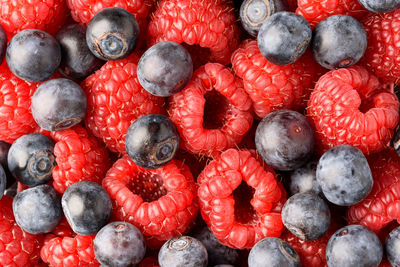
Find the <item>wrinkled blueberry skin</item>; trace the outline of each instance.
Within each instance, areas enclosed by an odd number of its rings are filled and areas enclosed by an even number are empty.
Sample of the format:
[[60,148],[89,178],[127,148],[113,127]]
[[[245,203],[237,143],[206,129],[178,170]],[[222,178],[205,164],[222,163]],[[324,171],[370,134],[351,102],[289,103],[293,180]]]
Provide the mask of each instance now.
[[248,259],[248,263],[249,267],[300,267],[301,265],[300,259],[295,250],[286,242],[279,238],[272,237],[268,237],[257,242],[251,250]]
[[53,170],[56,164],[54,154],[53,156],[54,148],[54,142],[44,135],[36,133],[23,136],[14,141],[9,150],[7,161],[9,169],[13,176],[20,182],[28,186],[36,186],[45,183],[51,179]]
[[96,183],[87,181],[80,181],[82,182],[77,182],[68,187],[64,193],[61,200],[63,211],[68,222],[74,232],[80,235],[86,236],[95,234],[105,225],[106,225],[110,218],[112,213],[112,203],[110,197],[103,187]]
[[313,55],[315,59],[319,64],[328,69],[334,69],[348,67],[357,63],[364,54],[367,47],[367,40],[366,33],[362,25],[355,19],[349,16],[343,15],[334,15],[325,19],[318,24],[314,30],[311,45]]
[[30,82],[40,82],[46,80],[52,76],[60,65],[61,59],[61,52],[60,45],[54,37],[44,31],[33,29],[27,29],[19,32],[9,42],[6,52],[6,57],[7,63],[10,69],[15,75],[24,80]]
[[329,267],[376,267],[380,264],[382,257],[383,249],[379,239],[372,231],[360,225],[349,225],[340,229],[332,235],[328,242],[326,249],[326,259]]
[[26,231],[32,234],[47,233],[52,231],[60,222],[63,216],[60,200],[59,196],[55,189],[48,185],[40,185],[35,187],[26,189],[16,194],[13,201],[13,211],[17,224]]
[[262,25],[258,33],[257,40],[258,46],[261,53],[268,61],[276,65],[286,65],[291,64],[298,60],[304,53],[308,47],[312,37],[312,31],[310,25],[304,17],[295,14],[291,12],[281,11],[283,12],[278,12],[270,16],[266,22]]
[[316,170],[318,162],[317,160],[313,160],[300,167],[296,169],[290,174],[290,178],[289,187],[291,195],[293,195],[297,193],[301,193],[311,191],[316,194],[322,194],[320,186],[316,178]]
[[173,266],[178,267],[206,267],[208,260],[207,250],[203,244],[195,238],[187,236],[182,236],[178,237],[175,237],[167,241],[161,248],[158,255],[158,260],[161,267],[169,267]]
[[101,67],[105,62],[94,56],[87,46],[86,37],[86,26],[79,24],[71,24],[61,29],[55,37],[59,42],[61,49],[62,57],[59,69],[60,73],[66,77],[74,80],[81,81]]
[[394,11],[400,8],[400,1],[398,0],[358,0],[361,5],[362,5],[368,10],[375,13],[386,13]]
[[309,160],[313,152],[315,142],[314,135],[314,131],[312,127],[305,117],[305,116],[295,111],[289,110],[278,110],[267,115],[259,124],[256,131],[255,140],[257,150],[267,164],[275,169],[285,171],[293,170],[299,167]]
[[139,36],[139,26],[134,16],[129,12],[122,8],[116,7],[111,7],[100,10],[90,21],[86,31],[86,39],[87,45],[92,53],[97,57],[103,60],[115,60],[124,58],[130,55],[137,45]]
[[396,227],[398,228],[393,229],[390,233],[386,240],[385,245],[385,250],[387,258],[391,265],[396,267],[400,266],[400,250],[398,249],[400,246],[400,227]]
[[1,65],[3,61],[6,54],[7,42],[7,36],[5,31],[3,27],[0,24],[0,63]]
[[60,131],[71,127],[81,122],[86,113],[87,107],[87,99],[85,93],[79,85],[71,80],[63,78],[52,79],[41,84],[37,89],[32,97],[31,111],[34,119],[41,128],[50,131]]
[[145,257],[146,247],[143,236],[139,229],[129,223],[118,221],[106,225],[98,232],[94,240],[94,251],[96,259],[104,266],[122,267],[127,266],[132,266],[138,264]]
[[371,191],[373,184],[373,179],[371,171],[367,161],[361,150],[350,145],[339,145],[330,149],[323,154],[318,163],[316,172],[317,180],[321,187],[323,193],[327,200],[337,205],[344,206],[349,206],[357,203],[364,199]]
[[165,165],[172,160],[179,146],[179,136],[175,124],[167,117],[163,115],[153,114],[148,114],[140,117],[134,121],[127,131],[125,142],[126,151],[130,158],[140,167],[148,169],[155,169]]
[[191,57],[188,51],[184,47],[177,43],[168,41],[164,41],[156,44],[149,48],[142,56],[139,61],[137,69],[137,74],[140,83],[146,91],[156,96],[167,97],[177,93],[183,89],[190,80],[193,72],[193,65]]

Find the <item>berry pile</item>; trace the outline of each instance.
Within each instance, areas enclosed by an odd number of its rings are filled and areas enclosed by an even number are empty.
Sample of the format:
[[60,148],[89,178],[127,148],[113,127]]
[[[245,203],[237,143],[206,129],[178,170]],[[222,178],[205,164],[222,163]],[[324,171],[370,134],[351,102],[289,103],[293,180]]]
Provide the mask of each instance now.
[[400,266],[400,36],[400,0],[392,0],[28,0],[0,0],[0,266],[92,267],[96,266],[183,267],[361,267]]

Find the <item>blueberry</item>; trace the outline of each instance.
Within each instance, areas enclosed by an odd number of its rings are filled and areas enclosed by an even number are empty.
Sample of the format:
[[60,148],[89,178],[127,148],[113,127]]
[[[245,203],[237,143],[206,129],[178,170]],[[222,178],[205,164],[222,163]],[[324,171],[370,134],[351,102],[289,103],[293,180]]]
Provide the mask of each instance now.
[[318,161],[314,160],[294,170],[290,175],[290,179],[289,188],[292,195],[299,193],[311,191],[317,194],[322,193],[320,186],[316,178],[316,170]]
[[25,135],[15,140],[11,147],[10,147],[7,160],[9,169],[13,176],[20,182],[28,186],[36,186],[48,182],[52,177],[53,170],[56,164],[54,154],[53,156],[54,146],[54,142],[44,135],[36,133]]
[[264,22],[265,22],[269,19],[271,15],[277,12],[286,10],[288,9],[287,5],[286,0],[244,0],[240,7],[240,17],[241,23],[243,27],[252,37],[256,37],[260,29]]
[[379,239],[372,231],[360,225],[349,225],[340,229],[332,235],[328,242],[326,249],[326,259],[329,267],[376,267],[380,264],[382,257],[383,249]]
[[5,172],[4,169],[0,163],[0,200],[5,193],[5,191],[7,187],[7,177]]
[[272,237],[268,237],[261,240],[254,245],[250,252],[248,259],[248,266],[251,267],[300,267],[301,265],[300,259],[298,255],[294,249],[286,242],[279,238]]
[[389,261],[391,265],[396,267],[400,266],[400,227],[396,227],[398,228],[393,229],[390,233],[386,240],[385,245],[385,249],[388,261]]
[[11,146],[12,145],[8,143],[0,140],[0,163],[5,173],[6,179],[6,188],[10,187],[11,186],[15,183],[15,180],[13,176],[9,170],[7,160],[9,150]]
[[62,207],[66,218],[73,231],[78,234],[86,236],[95,234],[105,225],[106,225],[110,218],[112,213],[112,203],[110,197],[103,187],[93,182],[85,181],[77,182],[68,187],[64,193],[61,200]]
[[87,107],[87,99],[85,94],[81,87],[76,83],[68,79],[61,78],[57,79],[52,79],[41,84],[32,96],[31,110],[34,119],[41,128],[50,131],[60,131],[71,127],[81,122],[85,115]]
[[313,152],[315,140],[314,137],[314,131],[311,125],[303,115],[295,111],[289,110],[278,110],[267,115],[259,124],[256,131],[255,140],[257,150],[267,164],[275,169],[284,171],[293,170],[299,167],[308,161]]
[[71,24],[61,29],[55,36],[59,43],[61,48],[62,57],[59,70],[65,77],[77,80],[82,80],[101,67],[105,62],[99,59],[92,54],[87,45],[86,38],[86,26],[79,24]]
[[46,80],[52,76],[60,65],[61,59],[61,52],[60,45],[54,37],[44,31],[33,29],[27,29],[19,32],[9,42],[6,52],[6,57],[7,63],[10,69],[15,75],[24,80],[31,82],[40,82]]
[[360,149],[350,145],[339,145],[330,149],[323,154],[318,163],[316,172],[317,180],[321,187],[323,193],[327,200],[337,205],[344,206],[352,205],[361,201],[368,195],[372,188],[373,182],[373,178],[367,161]]
[[394,11],[400,8],[400,1],[398,0],[358,0],[360,4],[366,8],[368,10],[372,12],[379,13],[386,13]]
[[356,64],[363,55],[367,46],[367,42],[366,33],[362,25],[355,19],[349,16],[343,15],[333,15],[321,21],[314,30],[311,45],[313,55],[315,59],[319,64],[328,69],[333,69],[347,67]]
[[142,56],[139,61],[137,69],[138,80],[145,90],[154,95],[162,97],[166,97],[171,96],[182,90],[190,80],[193,72],[193,65],[191,57],[188,51],[184,47],[177,43],[168,41],[164,41],[156,44],[149,48]]
[[26,231],[32,234],[47,233],[53,230],[60,222],[63,216],[59,195],[54,188],[48,185],[40,185],[35,187],[23,190],[15,195],[13,202],[13,211],[17,224]]
[[272,14],[261,27],[258,33],[257,40],[258,46],[261,53],[269,62],[278,65],[286,65],[291,64],[298,60],[305,52],[312,38],[312,31],[309,24],[305,18],[294,13],[283,11]]
[[86,32],[86,38],[87,44],[91,52],[97,57],[104,60],[115,60],[125,58],[131,54],[137,45],[139,36],[139,26],[135,18],[131,13],[124,9],[119,7],[108,7],[110,8],[105,8],[98,12],[89,22]]
[[207,251],[203,244],[195,238],[187,236],[182,236],[178,237],[175,237],[167,241],[161,248],[158,255],[158,260],[161,267],[172,267],[170,266],[179,267],[206,267],[208,262],[207,257],[208,259]]
[[154,169],[163,166],[172,160],[179,146],[179,135],[173,122],[167,117],[163,115],[152,114],[142,116],[135,120],[129,128],[126,135],[125,144],[127,153],[132,160],[139,166],[148,169]]
[[6,53],[7,43],[7,36],[5,31],[3,27],[0,24],[0,63],[1,65],[3,61]]
[[127,222],[117,221],[106,225],[98,232],[94,240],[94,251],[96,259],[103,265],[106,266],[121,267],[135,265],[139,263],[144,258],[146,250],[146,247],[143,236],[139,229]]

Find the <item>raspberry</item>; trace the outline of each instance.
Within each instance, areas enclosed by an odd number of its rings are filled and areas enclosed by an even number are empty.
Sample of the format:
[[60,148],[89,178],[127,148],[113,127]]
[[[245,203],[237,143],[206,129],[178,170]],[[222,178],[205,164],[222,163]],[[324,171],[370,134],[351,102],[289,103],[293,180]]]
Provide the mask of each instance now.
[[107,191],[114,203],[114,216],[119,220],[126,221],[131,223],[138,227],[146,238],[154,239],[164,241],[181,234],[187,230],[196,217],[198,209],[197,196],[197,188],[189,168],[185,165],[177,160],[173,160],[166,165],[156,169],[144,169],[139,167],[132,162],[126,154],[122,158],[117,161],[107,173],[106,177],[103,181],[103,186]]
[[158,259],[155,257],[147,257],[145,258],[140,262],[138,267],[160,267],[158,263]]
[[[229,64],[231,54],[238,44],[239,36],[239,29],[236,24],[236,19],[234,10],[229,0],[160,0],[158,4],[156,11],[152,14],[152,18],[149,24],[147,45],[151,45],[163,41],[173,41],[179,43],[185,43],[190,46],[196,45],[191,52],[192,57],[197,55],[201,55],[201,64],[208,62],[217,62],[223,64]],[[204,49],[197,52],[199,46]],[[207,53],[204,48],[208,49]]]
[[299,60],[292,64],[284,66],[277,66],[267,61],[260,52],[257,45],[257,41],[253,40],[247,40],[232,54],[232,64],[236,75],[243,79],[244,88],[250,96],[253,101],[253,108],[256,114],[259,118],[263,118],[269,113],[275,110],[282,109],[293,109],[298,110],[305,106],[305,103],[321,69],[312,57],[311,53],[308,50]]
[[390,140],[399,119],[398,111],[399,107],[399,102],[395,94],[382,88],[377,78],[362,67],[358,66],[353,66],[346,69],[342,69],[330,71],[319,79],[314,90],[311,95],[307,109],[310,120],[314,125],[316,132],[316,139],[320,150],[324,151],[339,144],[348,144],[357,147],[367,154],[371,153],[378,152],[384,148]]
[[228,149],[222,153],[215,159],[208,164],[198,178],[199,187],[198,192],[201,213],[203,218],[217,239],[223,244],[235,248],[250,248],[257,242],[266,237],[279,237],[284,229],[281,218],[280,211],[287,195],[277,180],[274,170],[255,157],[254,153],[247,150],[242,150]]
[[112,152],[118,152],[125,153],[125,136],[128,129],[132,122],[141,115],[159,113],[163,112],[164,99],[150,94],[142,88],[138,80],[136,71],[138,59],[133,53],[129,58],[115,61],[109,61],[98,71],[90,76],[82,83],[82,87],[86,92],[88,100],[88,108],[85,120],[87,128],[91,130],[96,137],[101,138]]

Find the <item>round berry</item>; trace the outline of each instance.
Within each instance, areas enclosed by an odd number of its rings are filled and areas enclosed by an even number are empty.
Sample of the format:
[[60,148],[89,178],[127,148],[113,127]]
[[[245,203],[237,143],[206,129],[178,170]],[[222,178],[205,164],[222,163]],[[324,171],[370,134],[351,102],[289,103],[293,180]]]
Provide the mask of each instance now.
[[320,186],[316,178],[316,170],[318,162],[319,161],[313,160],[304,165],[299,168],[295,169],[290,175],[289,188],[291,194],[293,195],[297,193],[301,193],[310,191],[316,194],[320,194],[321,190]]
[[54,37],[44,31],[33,29],[26,29],[16,34],[9,42],[6,52],[6,60],[10,70],[17,76],[22,79],[31,82],[40,82],[46,80],[52,76],[60,65],[61,59],[61,52],[60,45]]
[[400,1],[398,0],[383,0],[385,1],[379,0],[358,0],[360,4],[368,10],[375,13],[388,13],[396,10],[400,8]]
[[86,30],[86,38],[87,44],[91,52],[97,57],[104,60],[115,60],[124,58],[130,55],[137,45],[139,36],[139,25],[135,18],[131,13],[120,7],[108,7],[110,8],[105,8],[98,12],[90,21]]
[[7,159],[9,150],[11,146],[11,144],[0,140],[0,163],[5,173],[6,179],[6,189],[15,183],[15,180],[13,176],[9,170],[8,165]]
[[400,249],[399,251],[400,243],[400,227],[396,227],[398,228],[393,229],[390,233],[386,240],[385,245],[385,249],[386,255],[388,260],[392,266],[400,266]]
[[7,187],[7,177],[5,172],[4,169],[0,163],[0,200],[5,193],[5,191]]
[[3,61],[6,53],[7,43],[7,35],[3,27],[0,24],[0,63],[1,65]]

